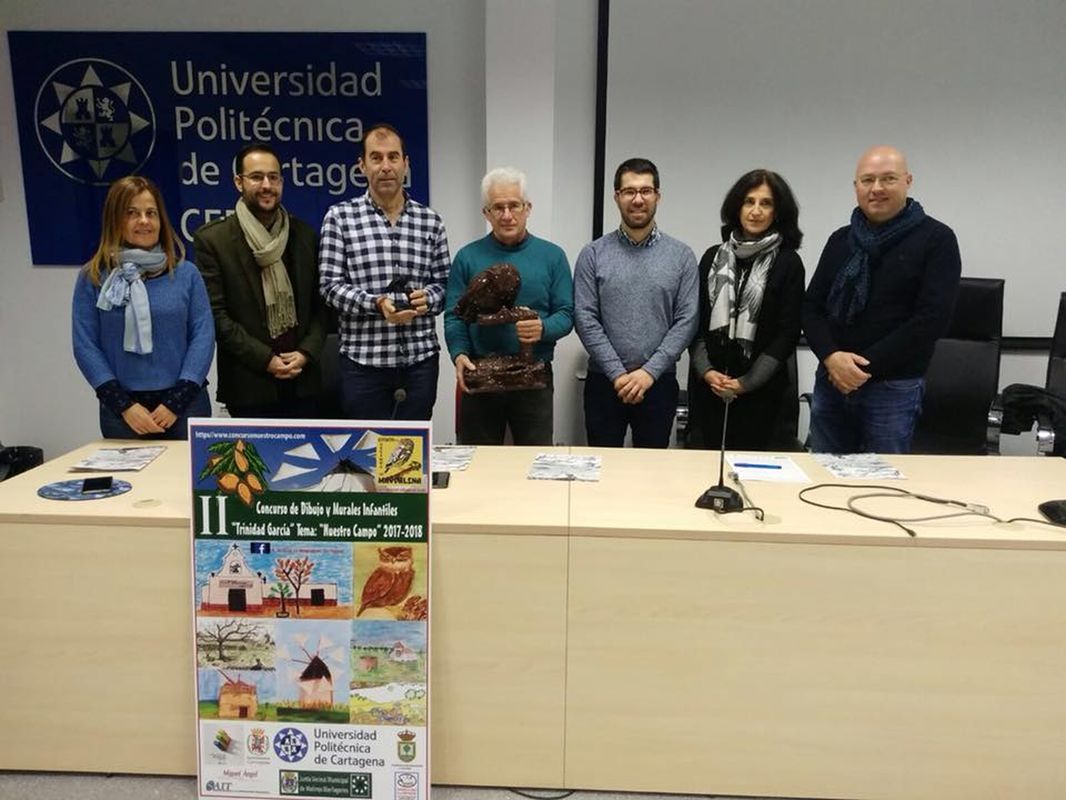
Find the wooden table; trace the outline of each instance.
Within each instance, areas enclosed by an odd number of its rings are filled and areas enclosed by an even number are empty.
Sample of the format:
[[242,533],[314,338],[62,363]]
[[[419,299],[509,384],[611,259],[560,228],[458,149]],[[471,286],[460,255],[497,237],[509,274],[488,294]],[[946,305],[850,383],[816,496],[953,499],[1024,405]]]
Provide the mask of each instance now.
[[1,769],[176,774],[194,774],[196,762],[194,716],[189,513],[190,470],[187,443],[173,443],[141,473],[121,474],[134,488],[124,495],[80,502],[62,502],[37,498],[36,491],[42,484],[79,477],[67,469],[101,445],[95,442],[0,484],[0,543],[5,577],[0,583],[0,643],[0,686],[5,687],[0,723],[7,733],[0,755]]
[[[752,502],[767,509],[763,524],[748,513],[717,517],[692,505],[718,473],[707,453],[603,451],[603,481],[572,486],[569,570],[566,786],[606,789],[825,798],[1063,798],[1066,790],[1066,530],[1025,523],[999,525],[973,516],[918,525],[915,540],[889,524],[799,504],[796,484],[748,483]],[[1066,496],[1066,463],[1063,459],[892,457],[908,480],[888,482],[934,495],[989,505],[998,517],[1035,516],[1038,501]],[[885,500],[862,505],[875,513],[920,516],[951,509],[911,501]],[[795,456],[812,481],[834,481],[809,455]]]
[[[848,798],[1055,798],[1066,797],[1066,532],[1024,522],[1005,526],[972,517],[917,525],[916,540],[890,525],[802,505],[795,484],[748,483],[750,498],[768,512],[761,524],[749,514],[718,516],[691,505],[717,473],[711,454],[685,451],[584,450],[604,457],[600,483],[530,482],[524,477],[536,448],[479,448],[468,471],[453,474],[450,489],[433,492],[432,685],[433,780],[440,783]],[[0,722],[16,733],[0,751],[0,768],[191,774],[194,770],[187,449],[175,444],[136,478],[130,494],[89,504],[55,503],[33,497],[37,485],[68,476],[65,469],[98,443],[0,484],[0,537],[6,558],[0,677],[8,691]],[[1036,502],[1066,495],[1066,461],[1060,459],[892,457],[907,477],[901,487],[988,505],[997,516],[1036,516]],[[863,507],[883,513],[937,513],[898,501],[872,501]],[[831,479],[808,455],[797,460],[814,482]]]

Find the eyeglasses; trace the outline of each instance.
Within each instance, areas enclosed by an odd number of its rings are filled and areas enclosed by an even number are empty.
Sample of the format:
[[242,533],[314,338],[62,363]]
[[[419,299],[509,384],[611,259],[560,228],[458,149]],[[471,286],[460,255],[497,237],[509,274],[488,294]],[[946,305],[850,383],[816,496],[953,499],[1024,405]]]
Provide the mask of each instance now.
[[856,182],[864,188],[872,188],[878,181],[884,188],[892,188],[902,180],[902,176],[894,174],[888,174],[879,176],[871,175],[864,175],[858,178]]
[[485,211],[497,218],[503,217],[504,213],[509,211],[512,216],[516,216],[528,207],[528,202],[511,201],[503,203],[496,203],[485,208]]
[[265,182],[269,182],[275,184],[281,184],[283,181],[283,176],[279,173],[275,172],[267,173],[256,172],[247,174],[242,174],[239,176],[253,184],[261,184]]
[[653,187],[649,187],[645,186],[640,188],[628,187],[622,189],[616,190],[616,194],[624,200],[631,201],[639,194],[642,199],[646,200],[650,199],[658,194],[658,190]]

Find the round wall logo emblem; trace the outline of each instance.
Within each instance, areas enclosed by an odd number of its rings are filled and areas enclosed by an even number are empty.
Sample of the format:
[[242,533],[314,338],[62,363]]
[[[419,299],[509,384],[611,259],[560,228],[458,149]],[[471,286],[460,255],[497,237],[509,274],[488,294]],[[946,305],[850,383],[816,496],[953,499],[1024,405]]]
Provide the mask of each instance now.
[[151,154],[155,141],[155,115],[150,99],[140,82],[129,72],[115,63],[100,59],[87,58],[69,61],[52,72],[41,85],[35,105],[36,130],[41,147],[54,166],[73,180],[96,185],[105,185],[140,168]]
[[292,728],[283,728],[276,733],[273,740],[273,747],[276,754],[284,761],[292,763],[302,760],[308,752],[308,741],[306,737],[300,730]]

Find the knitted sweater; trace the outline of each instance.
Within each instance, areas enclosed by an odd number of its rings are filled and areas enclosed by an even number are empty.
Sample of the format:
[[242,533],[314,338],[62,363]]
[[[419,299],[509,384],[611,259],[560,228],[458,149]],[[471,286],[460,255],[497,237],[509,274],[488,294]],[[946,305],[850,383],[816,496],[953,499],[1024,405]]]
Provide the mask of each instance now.
[[203,281],[195,265],[182,260],[173,271],[145,281],[151,310],[153,352],[147,355],[124,351],[125,306],[104,311],[95,307],[101,288],[94,286],[83,270],[79,273],[74,292],[72,312],[72,333],[74,357],[85,378],[94,389],[111,380],[117,380],[123,389],[130,391],[160,390],[173,387],[180,379],[203,385],[211,364],[214,348],[214,329],[212,313]]
[[601,373],[612,381],[625,372],[642,367],[656,380],[668,371],[673,371],[680,355],[693,339],[698,321],[698,276],[695,255],[689,246],[663,233],[649,245],[634,245],[618,229],[586,245],[578,256],[575,268],[575,327],[590,357],[589,370]]
[[445,304],[445,336],[451,360],[462,354],[476,358],[491,354],[509,354],[518,352],[518,342],[514,325],[483,326],[466,323],[454,314],[455,306],[472,278],[485,269],[498,263],[509,263],[517,269],[521,277],[521,285],[515,305],[527,306],[539,314],[544,327],[541,340],[534,345],[534,354],[538,359],[551,362],[556,342],[573,329],[573,282],[568,262],[562,249],[549,241],[530,235],[514,246],[503,245],[490,234],[461,248],[453,260],[448,280]]
[[944,335],[950,323],[960,278],[961,263],[957,239],[949,227],[929,217],[878,257],[870,259],[870,285],[867,305],[850,326],[831,321],[827,309],[827,298],[837,273],[850,258],[849,227],[845,226],[830,235],[804,299],[803,324],[808,343],[820,362],[837,350],[858,353],[871,362],[864,368],[875,380],[922,377],[932,356],[936,340]]

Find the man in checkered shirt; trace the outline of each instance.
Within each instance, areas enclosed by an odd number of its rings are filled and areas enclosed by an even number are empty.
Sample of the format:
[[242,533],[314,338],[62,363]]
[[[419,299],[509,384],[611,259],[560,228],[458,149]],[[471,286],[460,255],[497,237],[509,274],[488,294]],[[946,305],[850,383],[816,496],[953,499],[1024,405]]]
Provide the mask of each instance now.
[[339,373],[342,411],[350,419],[430,419],[437,392],[440,350],[434,317],[442,312],[451,257],[442,219],[431,209],[409,198],[403,188],[409,165],[400,133],[388,125],[378,124],[366,131],[359,166],[367,179],[367,194],[330,207],[322,223],[319,251],[321,292],[328,305],[338,310],[340,322]]

